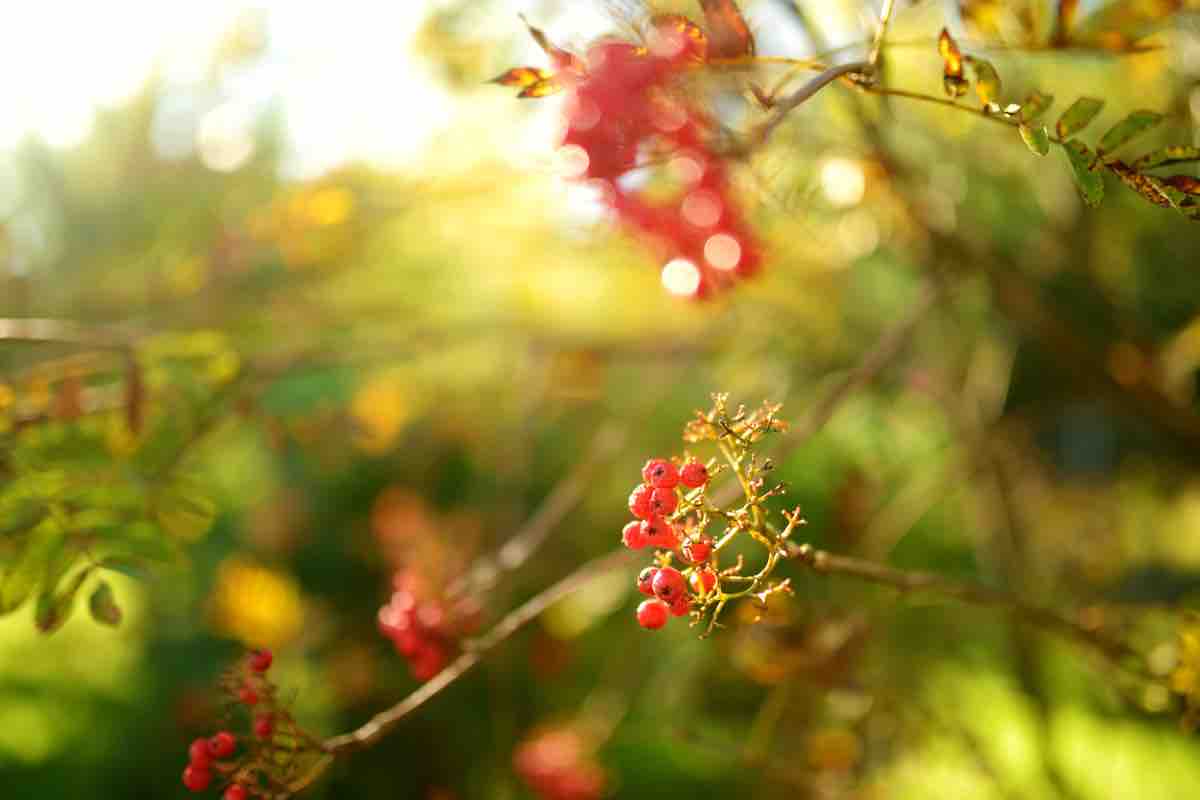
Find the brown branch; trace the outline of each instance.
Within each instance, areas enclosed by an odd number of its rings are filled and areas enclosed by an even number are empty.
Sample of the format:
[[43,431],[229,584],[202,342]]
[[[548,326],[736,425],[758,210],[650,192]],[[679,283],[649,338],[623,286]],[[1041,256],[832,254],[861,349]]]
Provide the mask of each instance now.
[[865,76],[871,72],[873,66],[866,62],[854,62],[830,67],[813,78],[799,89],[774,105],[773,113],[753,136],[755,146],[762,146],[773,132],[789,113],[812,97],[825,87],[842,77],[857,75]]
[[553,489],[530,519],[492,555],[481,558],[466,575],[451,583],[446,592],[452,597],[467,594],[480,594],[493,588],[503,574],[516,570],[538,550],[553,530],[581,500],[597,467],[617,453],[627,440],[627,431],[622,427],[607,424],[596,433],[587,455],[572,472]]
[[84,325],[73,321],[41,318],[0,318],[0,341],[25,343],[66,344],[84,346],[101,349],[115,349],[122,350],[129,347],[130,339],[111,328]]
[[979,584],[955,581],[933,573],[903,570],[852,557],[837,555],[805,545],[793,545],[788,554],[818,573],[846,576],[894,588],[903,592],[924,592],[938,595],[969,605],[1006,610],[1020,620],[1046,631],[1073,639],[1099,651],[1114,662],[1132,658],[1140,659],[1140,655],[1126,644],[1108,638],[1100,631],[1071,616],[1046,608],[1028,604],[1014,595]]
[[506,640],[552,605],[607,571],[624,566],[631,560],[631,551],[620,549],[586,563],[569,575],[538,594],[511,612],[484,635],[471,641],[466,649],[454,662],[395,705],[378,714],[354,731],[327,739],[321,747],[327,754],[338,755],[369,747],[389,732],[406,717],[457,680],[477,664],[486,653]]

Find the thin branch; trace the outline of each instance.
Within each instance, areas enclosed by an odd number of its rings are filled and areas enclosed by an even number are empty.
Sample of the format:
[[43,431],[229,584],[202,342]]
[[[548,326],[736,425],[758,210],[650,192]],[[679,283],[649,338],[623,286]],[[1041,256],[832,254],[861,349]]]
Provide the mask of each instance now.
[[868,58],[868,62],[873,69],[877,67],[880,54],[888,26],[890,23],[895,4],[894,0],[883,0],[883,5],[880,16],[880,20]]
[[369,747],[389,732],[406,717],[474,667],[488,651],[505,641],[555,603],[610,570],[627,565],[632,554],[628,550],[620,549],[586,563],[569,575],[538,594],[506,616],[482,637],[472,640],[467,648],[456,660],[397,704],[378,714],[354,731],[327,739],[321,748],[327,753],[337,755]]
[[627,438],[627,429],[613,425],[606,425],[597,432],[587,455],[572,472],[553,489],[530,519],[492,555],[481,558],[466,575],[451,583],[446,592],[452,597],[467,594],[480,594],[493,588],[503,574],[516,570],[536,552],[555,528],[581,500],[597,467],[611,458],[622,448]]
[[102,349],[112,349],[123,350],[128,348],[130,344],[129,338],[110,328],[83,325],[72,321],[42,318],[0,318],[0,341],[27,343],[69,344]]
[[831,83],[843,77],[858,74],[864,76],[870,72],[872,66],[866,62],[853,62],[847,64],[832,66],[813,78],[798,90],[775,105],[773,113],[754,135],[755,144],[760,146],[766,142],[775,129],[789,113],[812,97]]
[[1097,629],[1086,625],[1077,618],[1046,608],[1028,604],[1014,595],[979,584],[954,581],[933,573],[903,570],[852,557],[837,555],[805,545],[794,545],[789,552],[792,557],[819,573],[852,577],[907,592],[928,592],[969,605],[1006,610],[1022,621],[1044,630],[1071,638],[1097,650],[1114,661],[1126,659],[1140,659],[1140,655],[1126,644],[1110,639]]

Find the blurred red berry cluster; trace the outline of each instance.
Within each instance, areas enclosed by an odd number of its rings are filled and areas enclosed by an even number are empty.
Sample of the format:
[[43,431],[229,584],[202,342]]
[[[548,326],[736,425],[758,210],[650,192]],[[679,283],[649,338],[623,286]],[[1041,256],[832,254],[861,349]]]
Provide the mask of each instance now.
[[[703,491],[709,481],[709,469],[702,463],[691,458],[679,466],[666,459],[655,458],[646,462],[642,470],[643,481],[632,490],[629,499],[629,509],[637,519],[627,524],[622,533],[622,543],[631,549],[658,548],[657,563],[644,569],[637,578],[637,590],[650,598],[639,605],[636,614],[639,624],[648,629],[660,629],[671,616],[684,616],[689,612],[692,596],[703,597],[716,587],[719,578],[709,562],[714,550],[711,538],[695,530],[687,513],[701,505]],[[677,555],[685,566],[683,572],[669,565]]]
[[536,733],[525,741],[514,754],[514,770],[535,795],[544,800],[595,800],[603,795],[607,781],[606,773],[595,761],[585,739],[577,731],[567,728],[550,728]]
[[288,752],[297,752],[296,745],[304,738],[291,722],[291,717],[276,704],[276,688],[265,675],[274,662],[271,650],[254,650],[224,676],[221,685],[237,706],[243,707],[251,722],[251,729],[257,740],[249,739],[243,743],[243,752],[240,758],[232,759],[240,741],[230,730],[220,730],[210,738],[198,738],[189,746],[189,762],[182,775],[182,782],[191,792],[202,792],[209,788],[215,777],[225,785],[223,800],[245,800],[250,797],[270,797],[274,779],[269,755],[274,747],[277,719],[284,718]]
[[452,602],[435,594],[429,582],[410,568],[398,570],[394,575],[392,583],[393,591],[387,603],[378,611],[379,630],[392,641],[398,653],[408,660],[412,674],[417,680],[426,681],[441,671],[458,651],[458,640],[478,630],[482,615],[477,604],[466,598]]
[[[592,47],[580,72],[567,85],[563,153],[574,175],[591,179],[623,225],[644,238],[664,262],[662,281],[668,291],[682,296],[702,297],[756,271],[761,261],[760,248],[734,200],[727,161],[711,144],[717,124],[680,85],[686,71],[705,60],[705,41],[692,24],[680,17],[664,17],[653,28],[647,48],[620,41],[604,41]],[[633,172],[649,165],[664,165],[667,176],[677,188],[667,200],[652,200]]]

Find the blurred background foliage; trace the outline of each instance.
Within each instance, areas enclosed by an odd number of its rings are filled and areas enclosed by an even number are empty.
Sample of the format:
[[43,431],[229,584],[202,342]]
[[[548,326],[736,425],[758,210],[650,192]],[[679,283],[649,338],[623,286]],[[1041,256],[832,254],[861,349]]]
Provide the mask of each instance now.
[[[532,559],[481,596],[487,622],[617,542],[627,493],[646,457],[678,451],[681,423],[717,389],[751,403],[770,397],[797,421],[935,281],[946,289],[904,352],[777,470],[807,514],[811,540],[830,549],[1008,588],[1037,604],[1081,608],[1143,652],[1155,681],[1133,682],[1074,646],[1014,625],[1003,615],[794,571],[796,594],[752,627],[749,607],[709,642],[678,624],[653,636],[634,626],[632,579],[599,580],[558,605],[371,750],[340,763],[312,797],[528,797],[513,757],[542,730],[571,730],[604,772],[607,795],[856,798],[1170,798],[1200,792],[1200,751],[1178,722],[1200,687],[1200,649],[1190,617],[1200,590],[1200,270],[1200,227],[1114,187],[1100,209],[1084,209],[1061,153],[1035,158],[1010,130],[955,110],[829,87],[738,167],[739,190],[769,248],[764,274],[712,303],[670,300],[646,251],[616,230],[584,188],[559,178],[552,149],[557,100],[521,101],[483,82],[515,64],[540,63],[517,12],[576,47],[640,8],[633,2],[492,1],[326,8],[309,26],[343,46],[320,57],[355,65],[338,86],[288,62],[289,13],[272,8],[226,13],[197,70],[153,69],[131,94],[98,110],[72,140],[28,132],[0,154],[0,425],[0,685],[0,777],[7,797],[177,797],[187,742],[218,724],[217,675],[246,646],[271,646],[301,722],[322,735],[343,731],[417,686],[374,622],[394,568],[417,565],[448,582],[505,542],[606,435],[624,444],[600,449],[579,501]],[[933,42],[943,24],[1000,70],[1007,103],[1030,91],[1105,98],[1100,124],[1145,107],[1168,115],[1152,144],[1200,143],[1200,23],[1178,2],[1030,2],[900,3],[884,54],[884,84],[939,96],[942,68]],[[870,2],[743,2],[764,55],[862,54],[879,10]],[[729,76],[713,78],[713,100],[732,129],[745,129],[758,115]],[[408,142],[394,158],[378,157],[372,121]],[[86,609],[101,584],[111,587],[114,608]],[[324,135],[348,151],[313,156]],[[403,52],[407,72],[387,73],[391,52]],[[313,95],[316,112],[288,104]]]

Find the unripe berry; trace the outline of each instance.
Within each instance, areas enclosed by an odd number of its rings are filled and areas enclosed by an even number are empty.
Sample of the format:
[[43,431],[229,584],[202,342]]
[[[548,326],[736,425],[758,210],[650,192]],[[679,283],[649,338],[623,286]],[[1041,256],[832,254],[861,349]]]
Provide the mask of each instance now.
[[653,591],[658,598],[669,605],[685,594],[685,582],[681,572],[668,566],[659,570],[652,582]]
[[637,578],[637,588],[643,594],[649,596],[654,596],[653,585],[653,581],[659,570],[655,567],[647,567],[640,572]]
[[189,757],[191,766],[201,769],[208,769],[211,763],[212,755],[206,739],[201,738],[193,741],[189,749]]
[[659,488],[655,488],[651,496],[650,509],[653,515],[667,516],[674,512],[678,504],[678,499],[673,489]]
[[715,586],[717,582],[717,576],[713,571],[706,569],[693,572],[688,580],[694,593],[700,596],[707,595]]
[[254,689],[248,686],[243,686],[238,692],[238,697],[241,703],[249,707],[256,705],[259,701],[259,695]]
[[233,784],[228,787],[224,793],[223,800],[245,800],[248,796],[247,790],[240,784]]
[[709,477],[707,469],[704,464],[696,460],[690,460],[685,463],[680,471],[680,482],[685,486],[689,488],[698,488],[705,485],[708,481]]
[[642,476],[647,485],[657,488],[672,488],[679,483],[679,475],[675,466],[665,459],[658,458],[649,460],[642,469]]
[[182,779],[183,783],[187,789],[193,792],[202,792],[209,786],[212,776],[210,770],[189,765],[183,772]]
[[236,739],[233,734],[227,731],[220,731],[208,740],[209,753],[214,757],[219,759],[231,756],[235,750],[236,746]]
[[649,544],[642,532],[642,527],[645,523],[635,520],[626,524],[622,532],[622,543],[627,547],[634,550],[642,549]]
[[270,714],[264,714],[258,716],[255,720],[253,727],[253,732],[258,738],[265,739],[270,737],[274,731],[273,720]]
[[701,563],[707,560],[711,554],[713,544],[711,539],[707,537],[703,537],[696,539],[687,541],[683,544],[682,551],[683,556],[691,563]]
[[651,515],[650,508],[650,504],[653,488],[643,485],[639,485],[632,490],[629,499],[629,509],[633,515],[639,519],[648,519]]
[[249,665],[252,670],[259,673],[266,672],[271,666],[273,662],[273,655],[271,651],[267,649],[260,649],[253,652],[250,656],[249,661]]
[[668,619],[669,609],[661,600],[651,599],[642,602],[637,608],[636,615],[639,625],[650,630],[655,630],[664,626]]

